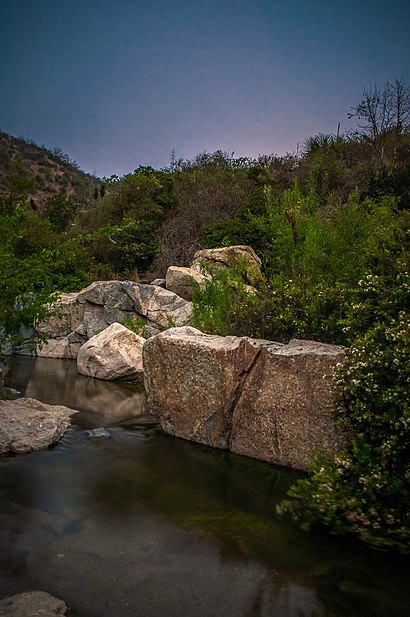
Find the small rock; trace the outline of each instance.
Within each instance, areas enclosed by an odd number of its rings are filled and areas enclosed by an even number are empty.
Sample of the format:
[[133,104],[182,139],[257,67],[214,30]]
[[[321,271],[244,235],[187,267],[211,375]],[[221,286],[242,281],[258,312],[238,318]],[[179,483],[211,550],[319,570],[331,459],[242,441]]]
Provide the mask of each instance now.
[[166,288],[166,280],[163,278],[155,278],[150,284],[154,286],[163,287],[161,288]]
[[166,288],[186,300],[191,301],[195,290],[195,282],[200,288],[204,286],[207,280],[210,280],[211,277],[203,274],[194,268],[190,268],[174,266],[170,266],[167,271],[166,276]]
[[98,427],[100,428],[90,429],[92,430],[87,430],[87,436],[90,438],[111,438],[111,434],[110,431],[103,427]]
[[16,594],[12,596],[0,600],[0,616],[9,617],[55,617],[61,615],[66,615],[67,611],[67,606],[65,602],[43,591],[30,591]]

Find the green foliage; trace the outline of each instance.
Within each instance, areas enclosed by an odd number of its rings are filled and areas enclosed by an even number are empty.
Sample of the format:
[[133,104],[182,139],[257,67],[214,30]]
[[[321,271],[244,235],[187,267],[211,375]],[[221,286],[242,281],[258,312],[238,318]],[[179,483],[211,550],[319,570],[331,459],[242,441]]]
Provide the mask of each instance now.
[[[303,195],[297,182],[294,187],[284,192],[282,199],[277,198],[270,187],[265,187],[262,206],[243,213],[233,219],[220,221],[209,227],[205,239],[209,245],[246,243],[251,236],[255,241],[252,245],[262,259],[267,284],[259,289],[257,303],[248,298],[248,317],[242,324],[237,321],[229,308],[223,309],[229,316],[226,320],[229,334],[245,333],[252,336],[260,335],[276,340],[285,341],[292,337],[313,338],[334,343],[345,343],[365,330],[363,321],[373,317],[360,309],[357,317],[351,316],[353,298],[360,302],[356,290],[360,277],[370,266],[375,272],[393,268],[394,256],[402,251],[405,244],[408,215],[394,211],[395,200],[387,197],[377,203],[369,201],[361,202],[355,192],[346,203],[338,207],[321,208],[315,193]],[[201,303],[202,313],[208,301],[211,314],[216,312],[213,304],[227,293],[226,303],[232,292],[221,290],[222,280],[212,294],[210,289],[203,295],[197,294],[195,302]],[[219,331],[221,326],[212,327],[212,319],[203,319],[210,331]]]
[[111,277],[111,270],[104,268],[104,264],[97,263],[89,253],[88,247],[89,239],[80,235],[69,238],[64,238],[57,246],[53,246],[51,251],[52,257],[48,275],[52,284],[54,289],[67,292],[80,290],[95,280],[103,280]]
[[373,317],[373,325],[368,326],[367,318],[358,325],[366,328],[347,350],[343,364],[338,367],[335,376],[335,383],[338,393],[335,417],[348,436],[345,450],[334,457],[326,457],[318,452],[310,463],[310,475],[293,486],[289,494],[295,500],[282,503],[282,510],[290,511],[303,520],[306,527],[320,520],[337,532],[349,532],[359,535],[363,540],[377,545],[394,546],[404,551],[409,550],[410,530],[410,443],[408,439],[410,420],[410,367],[408,361],[410,354],[410,318],[406,309],[410,288],[410,279],[407,267],[401,262],[398,267],[400,271],[396,278],[367,275],[359,287],[360,305],[352,308],[356,312],[363,312]]
[[201,238],[204,227],[217,219],[231,216],[246,205],[253,184],[248,175],[248,159],[236,159],[228,153],[218,151],[212,154],[204,152],[199,155],[192,161],[177,161],[173,167],[173,176],[175,183],[175,192],[178,202],[178,207],[173,217],[167,221],[162,235],[157,258],[155,263],[157,276],[162,276],[167,266],[171,264],[188,265],[192,260],[193,255],[201,246]]
[[19,339],[21,328],[35,326],[47,313],[47,305],[62,291],[76,291],[99,278],[103,278],[101,268],[90,259],[86,246],[87,240],[81,236],[69,238],[56,235],[47,219],[41,219],[25,205],[16,207],[10,214],[0,216],[0,258],[2,265],[0,276],[0,284],[2,291],[0,298],[0,341],[3,342],[11,338]]
[[92,252],[98,262],[109,265],[115,273],[127,277],[138,278],[139,272],[145,273],[155,257],[158,243],[158,228],[155,222],[148,220],[139,220],[125,219],[121,225],[114,225],[108,224],[100,228],[93,236]]
[[9,161],[6,165],[6,174],[1,183],[0,192],[0,214],[10,214],[17,205],[25,200],[30,193],[35,187],[36,183],[34,178],[24,167],[20,160],[16,159]]
[[248,334],[249,323],[248,322],[250,311],[256,300],[255,296],[247,290],[242,277],[243,266],[239,265],[230,269],[221,269],[217,271],[211,280],[205,282],[203,288],[197,286],[193,298],[193,313],[191,321],[193,326],[203,331],[224,336],[229,334],[244,335]]
[[369,197],[376,200],[382,200],[387,196],[395,197],[398,208],[402,210],[406,209],[410,211],[410,161],[407,161],[406,165],[389,170],[384,167],[372,174],[368,182],[368,187],[362,194],[364,198]]
[[12,213],[0,217],[0,258],[2,265],[0,277],[0,284],[2,291],[0,298],[0,342],[4,342],[12,337],[18,337],[21,327],[29,327],[36,324],[46,313],[45,304],[50,301],[54,290],[49,278],[49,271],[53,258],[51,252],[46,250],[39,253],[27,253],[23,256],[16,253],[16,247],[20,239],[20,235],[29,222],[28,215],[23,207],[16,207]]
[[49,220],[54,230],[58,232],[62,232],[66,230],[69,224],[73,219],[74,215],[80,205],[71,197],[67,197],[64,192],[61,192],[57,195],[47,198],[42,212],[43,216]]
[[136,334],[146,339],[149,337],[147,328],[146,323],[144,320],[136,318],[130,318],[123,319],[122,324],[123,325]]
[[94,239],[90,247],[91,253],[97,261],[111,267],[117,275],[137,277],[139,273],[145,273],[150,267],[157,253],[161,228],[176,206],[173,178],[163,172],[158,172],[149,167],[141,167],[132,174],[128,174],[121,178],[113,177],[107,182],[104,196],[92,220],[83,221],[83,225],[91,227],[94,233]]

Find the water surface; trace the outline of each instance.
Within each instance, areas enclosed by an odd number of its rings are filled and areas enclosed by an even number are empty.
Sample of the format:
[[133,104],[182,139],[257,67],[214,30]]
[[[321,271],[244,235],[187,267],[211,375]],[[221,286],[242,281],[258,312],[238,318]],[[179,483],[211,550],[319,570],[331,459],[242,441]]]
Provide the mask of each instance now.
[[[23,590],[42,589],[64,599],[79,617],[371,617],[403,617],[408,614],[410,569],[407,558],[374,550],[325,533],[306,533],[274,516],[275,506],[297,476],[296,472],[197,445],[165,435],[147,411],[144,393],[133,385],[108,383],[76,375],[75,362],[64,360],[14,358],[6,380],[24,394],[51,403],[65,404],[80,411],[72,428],[55,448],[25,456],[0,459],[0,597]],[[103,426],[109,428],[109,438],[91,437],[88,430]]]

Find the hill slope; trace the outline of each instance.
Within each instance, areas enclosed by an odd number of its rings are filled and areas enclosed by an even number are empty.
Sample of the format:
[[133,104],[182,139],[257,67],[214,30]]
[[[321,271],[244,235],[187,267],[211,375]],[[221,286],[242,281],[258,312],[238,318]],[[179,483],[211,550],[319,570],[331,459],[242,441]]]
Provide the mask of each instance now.
[[84,172],[66,155],[57,149],[51,151],[43,146],[38,146],[32,142],[21,138],[14,137],[0,130],[0,191],[5,188],[5,180],[10,173],[21,173],[29,183],[28,197],[34,201],[40,208],[47,198],[63,192],[67,197],[72,197],[82,204],[88,203],[93,197],[95,188],[100,186],[101,182],[98,178]]

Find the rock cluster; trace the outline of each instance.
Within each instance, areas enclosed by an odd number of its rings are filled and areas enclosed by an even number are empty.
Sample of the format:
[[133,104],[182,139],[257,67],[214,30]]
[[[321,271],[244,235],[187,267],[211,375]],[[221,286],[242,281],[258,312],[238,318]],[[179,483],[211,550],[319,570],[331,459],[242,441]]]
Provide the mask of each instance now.
[[[165,279],[156,279],[150,286],[132,281],[97,281],[78,293],[63,293],[50,308],[49,314],[37,327],[34,337],[45,341],[38,344],[36,350],[37,356],[57,358],[76,358],[80,348],[92,337],[115,322],[122,323],[141,321],[148,335],[153,336],[163,329],[173,326],[183,326],[189,324],[192,313],[191,300],[196,286],[201,287],[210,279],[217,269],[241,265],[243,278],[246,283],[255,284],[261,277],[260,267],[262,262],[250,246],[235,246],[203,250],[196,252],[191,267],[169,266]],[[24,346],[17,353],[33,353]]]
[[206,335],[191,327],[170,329],[148,340],[143,348],[145,381],[150,410],[159,420],[164,430],[173,435],[273,463],[305,470],[310,451],[317,448],[325,452],[335,452],[343,445],[343,437],[334,425],[329,409],[332,398],[331,370],[342,357],[343,348],[309,341],[292,341],[287,345],[239,337],[223,337]]
[[[261,460],[298,469],[305,469],[311,452],[316,449],[326,453],[336,452],[343,446],[344,437],[334,423],[329,409],[332,402],[332,369],[343,357],[343,348],[310,341],[291,340],[287,345],[244,337],[207,335],[187,325],[192,313],[191,299],[194,289],[210,280],[217,269],[240,266],[243,281],[251,286],[259,282],[261,262],[251,247],[237,246],[196,252],[191,268],[169,266],[165,279],[149,285],[128,281],[102,281],[94,283],[77,294],[63,294],[38,329],[38,335],[50,337],[46,344],[38,347],[38,355],[63,358],[77,358],[77,368],[81,374],[100,379],[137,381],[144,379],[150,412],[158,418],[164,430],[172,435]],[[42,403],[21,399],[12,403],[13,409],[0,407],[0,421],[9,416],[0,433],[0,452],[22,452],[46,446],[58,439],[67,427],[72,410],[54,407],[52,414],[46,416]],[[147,342],[122,323],[141,321],[148,337]],[[33,428],[37,441],[25,432]]]
[[46,343],[38,345],[37,354],[44,357],[65,358],[76,358],[80,347],[93,336],[115,322],[142,321],[149,335],[154,335],[164,328],[174,325],[180,326],[188,323],[192,313],[192,304],[172,292],[157,286],[141,284],[131,281],[99,281],[92,284],[77,294],[62,294],[57,302],[51,307],[49,316],[38,327],[37,332],[38,336],[48,337]]

